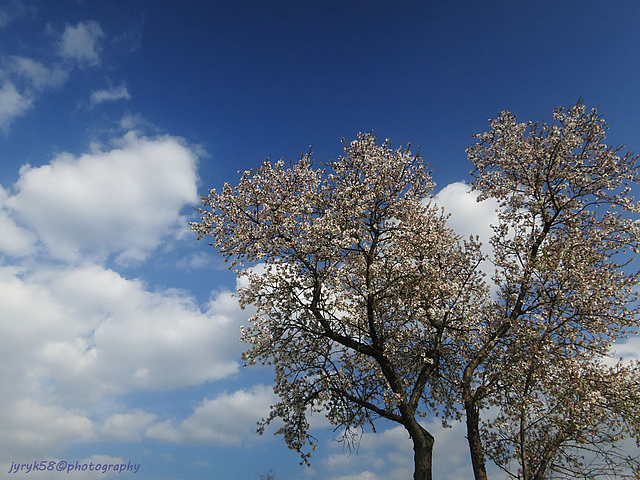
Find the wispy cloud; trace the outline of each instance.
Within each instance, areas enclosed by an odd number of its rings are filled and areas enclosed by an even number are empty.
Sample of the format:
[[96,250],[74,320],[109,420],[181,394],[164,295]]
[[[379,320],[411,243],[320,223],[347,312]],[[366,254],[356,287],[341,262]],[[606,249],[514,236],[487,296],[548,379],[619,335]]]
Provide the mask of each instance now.
[[94,21],[83,21],[74,26],[67,26],[58,43],[58,54],[63,58],[74,61],[81,65],[97,66],[100,62],[99,54],[100,50],[98,42],[105,35],[99,24]]
[[57,88],[63,85],[69,76],[69,72],[59,65],[55,65],[48,67],[42,63],[26,57],[18,56],[11,56],[6,64],[6,71],[14,76],[25,80],[27,85],[35,90],[42,90],[46,88]]
[[[14,55],[1,58],[0,79],[0,128],[6,131],[14,120],[24,115],[33,105],[46,89],[59,88],[68,80],[70,73],[75,65],[84,66],[84,65],[95,66],[100,63],[99,54],[99,40],[105,35],[98,23],[91,21],[80,22],[75,26],[67,26],[57,42],[57,53],[62,59],[73,62],[70,64],[59,60],[48,65],[29,57]],[[125,86],[112,91],[108,90],[97,93],[96,102],[123,98],[130,98]],[[6,10],[0,10],[0,29],[14,17]]]
[[28,12],[28,11],[34,7],[27,7],[24,3],[17,0],[11,0],[4,3],[0,8],[0,29],[5,27],[16,19]]
[[120,87],[105,89],[96,91],[92,91],[90,98],[90,103],[92,107],[104,102],[123,100],[130,100],[131,96],[125,84],[118,86]]
[[26,113],[33,105],[38,96],[44,89],[60,87],[68,79],[68,71],[58,65],[48,67],[41,63],[32,59],[20,56],[11,56],[2,60],[2,69],[0,69],[0,82],[2,82],[0,90],[0,127],[6,130],[13,121]]
[[9,125],[14,119],[24,115],[25,112],[31,108],[34,100],[33,96],[29,94],[19,92],[13,82],[5,80],[0,89],[0,128],[7,129]]

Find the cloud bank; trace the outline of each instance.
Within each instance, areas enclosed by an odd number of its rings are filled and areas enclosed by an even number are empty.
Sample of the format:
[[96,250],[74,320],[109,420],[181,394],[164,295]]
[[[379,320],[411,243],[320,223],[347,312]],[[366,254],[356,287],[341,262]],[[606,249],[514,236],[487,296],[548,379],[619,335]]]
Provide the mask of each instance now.
[[[162,244],[175,242],[189,227],[181,211],[197,202],[197,152],[180,138],[168,135],[145,137],[132,131],[112,141],[110,148],[94,146],[90,152],[80,155],[61,153],[42,166],[23,165],[15,185],[0,188],[0,310],[0,402],[4,406],[0,413],[0,462],[39,457],[57,452],[72,442],[110,439],[130,442],[142,437],[144,430],[156,425],[145,438],[164,438],[168,441],[213,441],[233,438],[216,431],[231,432],[230,427],[248,401],[257,408],[265,403],[262,389],[234,393],[204,402],[181,424],[160,424],[154,413],[126,409],[102,420],[93,416],[94,407],[106,399],[136,392],[179,389],[225,378],[238,371],[240,351],[239,326],[247,317],[229,291],[213,291],[209,303],[198,304],[188,292],[167,288],[153,289],[137,278],[128,278],[104,265],[111,256],[120,262],[143,261]],[[227,416],[215,416],[216,411],[225,411]]]

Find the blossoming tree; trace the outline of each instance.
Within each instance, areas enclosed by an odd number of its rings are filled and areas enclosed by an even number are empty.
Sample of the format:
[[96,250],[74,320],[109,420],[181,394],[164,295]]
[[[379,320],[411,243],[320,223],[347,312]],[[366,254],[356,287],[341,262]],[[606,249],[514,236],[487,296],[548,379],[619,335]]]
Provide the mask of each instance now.
[[473,187],[480,192],[479,200],[494,198],[501,204],[491,243],[494,291],[490,294],[479,267],[484,258],[476,239],[462,240],[446,225],[446,218],[430,199],[433,183],[420,157],[364,134],[345,146],[345,155],[323,167],[315,167],[309,154],[287,166],[283,160],[244,172],[238,184],[203,197],[202,221],[191,225],[200,238],[211,234],[214,244],[245,281],[239,293],[241,303],[258,308],[241,337],[251,346],[243,355],[247,363],[265,362],[275,366],[275,391],[279,399],[260,429],[278,417],[284,422],[278,432],[306,461],[316,442],[309,432],[309,414],[322,414],[343,431],[346,442],[352,434],[383,419],[402,424],[414,444],[414,480],[431,479],[434,437],[419,420],[428,416],[465,420],[475,480],[487,480],[486,457],[516,479],[585,478],[632,474],[637,465],[624,448],[626,437],[640,438],[640,365],[611,361],[608,356],[614,342],[637,330],[640,311],[637,298],[638,276],[631,259],[640,241],[640,224],[632,218],[640,209],[630,196],[630,187],[640,181],[638,157],[604,145],[605,120],[579,103],[568,110],[556,109],[553,124],[518,123],[510,112],[503,112],[466,152],[475,166]]
[[[604,145],[606,124],[595,108],[589,112],[581,102],[567,110],[556,108],[553,124],[520,123],[507,111],[491,122],[491,130],[476,136],[479,142],[466,150],[474,166],[475,187],[480,193],[479,199],[494,198],[500,202],[499,221],[492,240],[497,298],[491,305],[463,373],[462,386],[469,441],[476,480],[487,479],[484,464],[485,453],[515,479],[534,480],[553,478],[592,478],[637,475],[637,464],[620,445],[625,436],[640,437],[640,369],[638,365],[606,362],[614,342],[637,330],[640,310],[637,301],[638,272],[631,255],[638,250],[640,223],[632,217],[640,208],[630,195],[630,187],[639,183],[638,157]],[[485,407],[498,408],[499,414],[481,426],[480,411]]]
[[456,400],[461,364],[461,348],[477,321],[487,291],[477,267],[482,258],[477,241],[462,242],[445,224],[444,214],[429,200],[433,183],[420,157],[405,150],[392,150],[386,142],[380,147],[372,135],[361,135],[345,147],[345,155],[323,168],[315,168],[309,155],[288,167],[282,162],[264,162],[260,168],[244,172],[236,188],[226,184],[220,194],[213,189],[204,200],[202,223],[192,225],[200,238],[210,233],[222,255],[235,263],[248,285],[239,292],[241,303],[254,305],[258,311],[241,337],[252,346],[243,356],[247,363],[266,362],[275,365],[275,391],[280,398],[264,425],[279,417],[284,423],[280,431],[289,447],[300,452],[305,462],[315,444],[309,433],[308,415],[321,411],[334,425],[342,427],[347,441],[350,434],[380,418],[403,424],[414,445],[415,480],[431,480],[433,435],[421,425],[420,418],[435,412],[446,417],[458,417]]

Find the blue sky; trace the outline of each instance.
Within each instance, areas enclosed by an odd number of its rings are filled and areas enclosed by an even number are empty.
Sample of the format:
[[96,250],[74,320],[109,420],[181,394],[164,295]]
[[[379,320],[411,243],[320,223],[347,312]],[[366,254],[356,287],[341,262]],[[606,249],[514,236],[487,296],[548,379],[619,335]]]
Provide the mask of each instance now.
[[[471,167],[463,151],[500,111],[507,108],[524,120],[550,120],[553,107],[583,99],[588,106],[599,105],[610,126],[609,143],[640,152],[640,29],[640,4],[634,1],[515,2],[503,0],[442,2],[326,1],[36,1],[0,0],[0,432],[0,472],[9,472],[12,464],[48,460],[141,464],[137,474],[12,474],[7,478],[131,478],[149,480],[257,479],[271,469],[278,479],[387,480],[412,476],[411,447],[403,430],[384,424],[379,435],[365,434],[358,452],[344,451],[326,421],[314,418],[313,428],[321,443],[310,468],[298,466],[297,453],[288,451],[280,437],[255,435],[255,422],[268,413],[273,373],[265,367],[241,369],[239,329],[249,316],[234,300],[235,279],[205,242],[196,242],[186,223],[196,218],[193,207],[207,187],[218,187],[265,158],[297,158],[311,146],[320,161],[341,153],[341,140],[369,130],[399,146],[411,142],[432,166],[438,201],[452,212],[452,224],[463,233],[486,233],[493,214],[491,206],[477,205],[465,189]],[[436,478],[454,480],[471,477],[464,433],[460,425],[445,431],[427,419],[436,435]],[[634,340],[618,350],[628,358],[639,358],[640,345]]]

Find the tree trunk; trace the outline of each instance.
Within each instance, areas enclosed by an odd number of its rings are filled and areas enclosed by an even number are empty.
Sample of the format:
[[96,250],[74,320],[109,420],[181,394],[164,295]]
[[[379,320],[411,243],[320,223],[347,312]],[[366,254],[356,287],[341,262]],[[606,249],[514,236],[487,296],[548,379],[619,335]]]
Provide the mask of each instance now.
[[471,457],[474,476],[475,480],[488,480],[486,471],[484,451],[481,440],[479,426],[480,417],[478,408],[472,397],[465,399],[466,422],[467,428],[467,436]]
[[428,431],[421,427],[415,420],[414,424],[406,427],[412,440],[414,449],[414,480],[432,480],[433,447],[435,442],[434,438]]

